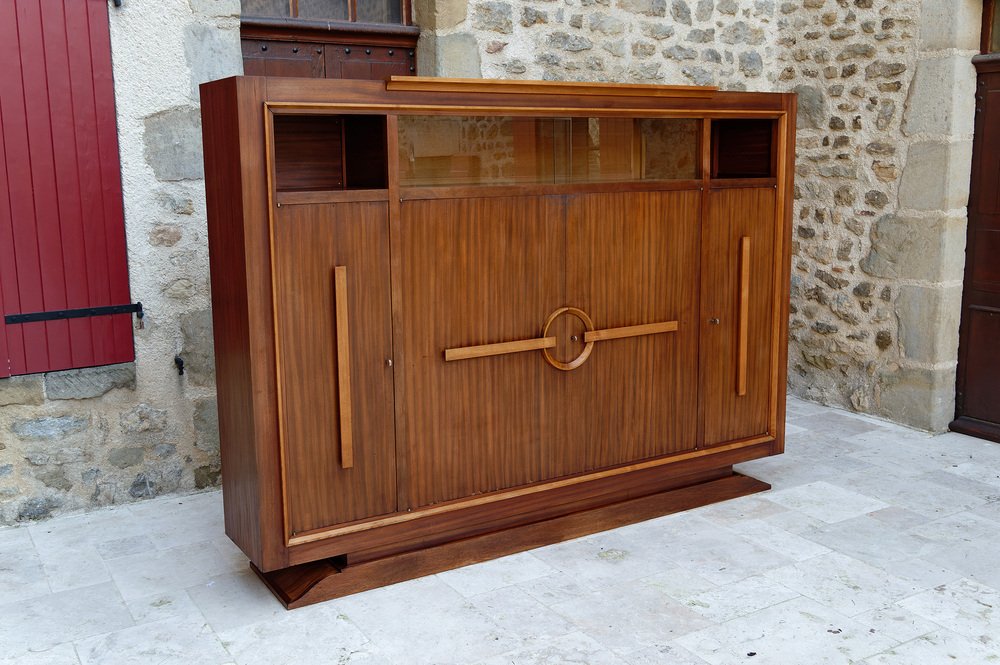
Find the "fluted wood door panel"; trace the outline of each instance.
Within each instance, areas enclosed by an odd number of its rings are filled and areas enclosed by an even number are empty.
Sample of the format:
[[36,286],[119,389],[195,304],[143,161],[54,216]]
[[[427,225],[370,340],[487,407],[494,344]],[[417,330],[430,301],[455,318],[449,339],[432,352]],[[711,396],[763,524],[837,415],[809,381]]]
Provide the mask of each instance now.
[[388,210],[384,201],[318,205],[286,205],[275,210],[273,231],[274,277],[280,423],[286,517],[289,535],[395,511],[395,451],[392,402],[391,329],[389,273]]
[[567,198],[567,290],[570,304],[586,312],[598,329],[676,322],[676,330],[597,341],[587,361],[576,370],[566,373],[566,402],[569,415],[569,438],[580,445],[587,469],[596,469],[695,448],[697,429],[697,280],[698,222],[701,198],[699,191],[586,194]]
[[400,226],[402,307],[395,342],[399,361],[396,368],[400,510],[525,484],[573,472],[575,456],[564,449],[576,444],[563,435],[562,373],[552,369],[537,350],[445,361],[445,350],[538,338],[547,315],[564,304],[564,211],[561,197],[509,197],[404,201]]
[[753,188],[713,189],[708,195],[707,215],[702,225],[701,308],[701,336],[700,367],[704,445],[708,446],[733,440],[767,433],[771,373],[775,279],[774,241],[778,226],[775,221],[776,192],[772,187]]

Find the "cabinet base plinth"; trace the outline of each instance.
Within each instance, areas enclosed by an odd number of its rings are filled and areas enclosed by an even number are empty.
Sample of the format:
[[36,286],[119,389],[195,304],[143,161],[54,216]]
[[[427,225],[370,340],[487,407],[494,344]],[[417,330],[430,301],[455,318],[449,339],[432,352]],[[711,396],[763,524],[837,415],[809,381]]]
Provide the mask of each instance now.
[[288,610],[415,578],[547,545],[697,507],[752,494],[770,489],[770,484],[734,472],[729,476],[537,522],[354,564],[349,563],[347,557],[336,557],[264,573],[251,563],[251,568]]

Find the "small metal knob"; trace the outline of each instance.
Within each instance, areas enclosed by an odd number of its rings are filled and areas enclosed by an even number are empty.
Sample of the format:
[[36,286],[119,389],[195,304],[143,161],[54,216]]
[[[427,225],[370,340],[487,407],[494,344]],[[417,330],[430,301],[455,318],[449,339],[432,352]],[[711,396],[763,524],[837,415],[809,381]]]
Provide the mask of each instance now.
[[365,49],[366,56],[371,54],[371,49]]
[[389,51],[388,49],[388,55],[390,56],[394,55],[394,51],[390,49]]
[[570,341],[575,342],[579,341],[579,336],[577,335],[573,335],[570,337]]
[[345,48],[344,51],[345,54],[349,54],[351,53],[351,49],[349,48]]
[[719,318],[711,318],[710,320],[709,318],[709,323],[713,325],[717,325],[721,322]]
[[391,358],[387,358],[389,359],[386,359],[386,363],[387,367],[393,367],[393,361]]

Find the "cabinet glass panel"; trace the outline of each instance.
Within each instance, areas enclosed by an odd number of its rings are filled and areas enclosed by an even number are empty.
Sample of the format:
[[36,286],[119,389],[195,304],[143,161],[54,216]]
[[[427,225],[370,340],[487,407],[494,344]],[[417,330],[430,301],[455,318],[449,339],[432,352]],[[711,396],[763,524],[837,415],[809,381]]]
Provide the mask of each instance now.
[[488,185],[694,179],[698,177],[698,155],[699,121],[690,119],[635,118],[530,118],[499,116],[399,116],[400,179],[403,186]]

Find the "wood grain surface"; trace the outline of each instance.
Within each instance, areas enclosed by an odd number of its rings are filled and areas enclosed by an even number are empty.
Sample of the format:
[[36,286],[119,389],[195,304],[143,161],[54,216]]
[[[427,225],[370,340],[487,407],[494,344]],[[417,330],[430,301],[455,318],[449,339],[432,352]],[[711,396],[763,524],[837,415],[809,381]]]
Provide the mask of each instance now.
[[[704,445],[709,446],[730,440],[768,432],[771,377],[771,340],[775,332],[771,321],[774,304],[775,265],[772,255],[776,234],[781,231],[775,224],[775,190],[771,187],[711,190],[708,195],[707,216],[702,226],[702,245],[700,386],[703,414]],[[740,363],[741,261],[744,236],[754,249],[747,264],[748,300],[746,326],[748,343],[746,359],[746,392],[740,395],[738,378]]]
[[[386,360],[391,357],[387,204],[375,202],[292,207],[276,209],[274,219],[275,302],[285,491],[289,535],[338,523],[395,511],[395,457],[392,421],[392,376]],[[342,367],[338,353],[350,338],[350,368]],[[344,278],[334,294],[335,267],[342,266]],[[353,431],[353,443],[343,440]],[[341,449],[348,453],[342,466]]]

